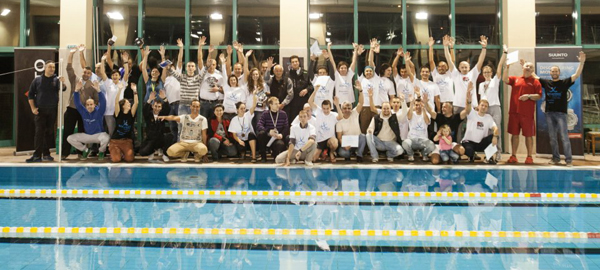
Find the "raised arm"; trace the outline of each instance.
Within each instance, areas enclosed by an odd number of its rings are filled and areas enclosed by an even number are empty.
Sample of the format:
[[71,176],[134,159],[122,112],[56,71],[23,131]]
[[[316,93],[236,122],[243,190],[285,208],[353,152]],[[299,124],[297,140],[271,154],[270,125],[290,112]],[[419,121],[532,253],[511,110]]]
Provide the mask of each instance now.
[[85,57],[85,46],[84,44],[80,44],[77,48],[77,49],[79,52],[80,65],[82,69],[86,69],[85,68],[87,65]]
[[[248,76],[250,72],[249,71],[249,56],[252,55],[253,51],[253,50],[249,50],[244,54],[242,53],[244,61],[243,68],[244,75]],[[240,46],[240,50],[244,51],[243,50],[243,46]]]
[[432,73],[435,69],[434,52],[433,45],[434,47],[435,42],[433,38],[434,37],[430,37],[428,43],[429,47],[428,52],[428,57],[430,70]]
[[[353,54],[351,62],[349,69],[350,70],[354,71],[354,70],[356,66],[356,62],[358,57],[358,45],[354,43],[353,44]],[[337,70],[337,66],[334,65],[334,66]]]
[[111,45],[108,45],[111,43],[107,43],[107,61],[106,59],[108,66],[109,64],[110,71],[112,71],[114,63],[113,64],[112,58]]
[[[362,108],[363,108],[364,98],[362,86],[359,80],[356,80],[355,83],[355,87],[358,91],[358,102],[356,107],[356,111],[359,112],[361,112]],[[341,114],[341,111],[340,112]]]
[[499,61],[496,71],[496,75],[498,78],[502,78],[503,77],[498,74],[501,72],[502,72],[502,68],[503,68],[506,62],[507,54],[507,52],[508,50],[506,45],[504,45],[503,48],[503,53]]
[[[317,106],[314,102],[315,96],[317,92],[318,91],[313,91],[313,92],[310,96],[308,100],[308,104],[310,105],[313,110],[317,108]],[[319,85],[315,85],[315,89],[317,89],[321,86]]]
[[502,80],[505,84],[509,84],[509,74],[508,76],[509,70],[509,65],[504,65],[502,73]]
[[121,57],[124,64],[124,72],[123,79],[121,79],[125,82],[129,82],[128,81],[130,74],[129,69],[129,65],[127,64],[129,60],[129,53],[125,52],[123,52]]
[[369,99],[369,107],[371,112],[377,114],[378,112],[376,106],[375,108],[374,99],[374,89],[372,87],[367,90],[368,91]]
[[[331,51],[331,47],[332,43],[330,41],[327,45],[327,52],[329,56],[329,62],[334,69],[336,69],[337,66],[336,65],[333,55]],[[329,70],[330,75],[335,73],[335,70]]]
[[444,36],[443,41],[444,49],[444,53],[449,66],[448,68],[450,72],[454,72],[453,71],[455,68],[455,64],[453,59],[450,53],[449,45],[450,43],[450,37],[448,36]]
[[105,61],[108,57],[108,55],[106,54],[101,57],[100,68],[100,74],[98,74],[101,78],[103,80],[107,80],[108,77],[107,76],[105,68]]
[[[407,119],[410,120],[412,119],[414,109],[415,99],[414,99],[410,102],[410,106],[407,113]],[[419,88],[415,86],[415,91]]]
[[466,105],[465,109],[462,109],[464,110],[460,112],[460,117],[461,119],[465,119],[471,111],[472,109],[472,104],[471,106],[472,98],[472,92],[474,87],[473,82],[469,82],[467,90]]
[[177,39],[177,46],[179,47],[179,51],[177,61],[177,67],[179,70],[183,70],[183,63],[184,45],[181,38]]
[[482,66],[484,62],[487,50],[487,48],[488,38],[482,35],[481,37],[480,35],[480,39],[479,43],[482,45],[482,49],[477,63],[476,66],[479,71],[481,71]]
[[401,47],[399,47],[396,52],[396,55],[392,63],[392,70],[393,72],[392,77],[395,77],[397,74],[398,76],[398,71],[397,67],[400,59],[403,55],[403,48]]
[[575,82],[580,76],[582,72],[586,57],[585,53],[582,51],[580,51],[578,56],[579,64],[577,69],[575,73],[571,77],[571,82]]
[[226,58],[225,67],[227,77],[231,76],[232,70],[232,57],[233,49],[231,45],[228,45],[226,49],[227,54]]
[[[131,108],[131,114],[134,118],[136,113],[138,107],[139,100],[137,92],[137,87],[133,87],[134,84],[132,84],[133,97],[134,97],[134,102]],[[163,102],[158,100],[154,102]],[[115,106],[118,107],[118,104]],[[161,92],[163,91],[162,89]],[[118,99],[118,96],[117,97]]]
[[377,41],[378,40],[374,39],[375,38],[371,39],[371,45],[368,56],[368,65],[372,67],[373,67],[374,72],[375,70],[374,55],[376,47]]
[[200,69],[201,70],[204,66],[202,47],[206,44],[206,36],[201,36],[200,40],[199,40],[197,57],[198,65],[198,69]]
[[429,104],[429,97],[428,95],[424,93],[422,96],[423,106],[424,106],[426,111],[430,114],[431,118],[434,119],[437,117],[437,113],[433,110]]
[[412,60],[411,62],[412,57],[410,56],[410,52],[406,52],[404,57],[405,59],[405,66],[407,74],[411,82],[414,82],[415,78],[415,74],[414,74],[412,69],[411,66]]
[[253,102],[249,110],[250,112],[250,114],[254,115],[255,110],[257,103],[257,98],[256,94],[251,94],[253,95],[253,99],[252,103]]
[[151,52],[148,46],[146,46],[143,53],[143,60],[141,64],[142,70],[143,80],[144,78],[144,83],[147,83],[149,79],[149,77],[147,69],[147,61],[149,53]]

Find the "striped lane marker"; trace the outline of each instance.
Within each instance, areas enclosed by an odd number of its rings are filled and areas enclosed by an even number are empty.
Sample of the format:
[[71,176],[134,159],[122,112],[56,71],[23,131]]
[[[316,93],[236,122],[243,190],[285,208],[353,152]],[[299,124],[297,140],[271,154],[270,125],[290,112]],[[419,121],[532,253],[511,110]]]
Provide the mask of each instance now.
[[227,198],[236,199],[272,199],[279,200],[304,198],[309,199],[332,200],[392,200],[415,199],[429,200],[434,199],[448,201],[457,201],[468,199],[499,201],[509,201],[558,202],[562,201],[567,202],[573,201],[582,202],[600,202],[600,195],[595,193],[504,193],[482,192],[391,192],[343,191],[279,191],[229,190],[154,190],[102,189],[0,189],[0,198],[114,198],[181,199],[223,199]]
[[321,237],[342,238],[379,238],[388,239],[433,238],[478,239],[504,239],[509,238],[525,240],[557,240],[572,241],[576,239],[595,239],[600,238],[600,233],[586,232],[558,232],[536,231],[460,231],[426,230],[351,230],[329,229],[272,229],[244,228],[138,228],[134,227],[124,228],[102,227],[0,227],[0,237],[20,237],[24,238],[39,237],[57,237],[96,236],[100,237],[123,236],[137,237],[186,236],[251,236],[251,238],[291,237],[323,238]]

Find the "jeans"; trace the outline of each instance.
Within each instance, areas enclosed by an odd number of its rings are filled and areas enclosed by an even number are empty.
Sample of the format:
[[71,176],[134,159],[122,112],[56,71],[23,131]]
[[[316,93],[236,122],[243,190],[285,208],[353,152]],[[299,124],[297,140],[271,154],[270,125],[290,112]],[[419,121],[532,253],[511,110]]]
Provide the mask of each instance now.
[[343,147],[340,145],[338,153],[340,157],[346,158],[350,158],[351,155],[353,151],[356,151],[356,155],[359,157],[362,157],[366,143],[366,137],[364,134],[360,134],[359,137],[359,141],[358,148],[354,147],[353,147],[349,150],[347,150]]
[[556,161],[560,161],[560,155],[559,146],[557,140],[557,133],[559,133],[562,144],[565,157],[565,160],[567,163],[572,162],[572,156],[571,145],[570,140],[568,136],[567,117],[567,113],[555,112],[546,112],[546,119],[548,128],[548,132],[550,137],[550,144],[552,151],[552,160]]
[[[32,155],[36,157],[50,156],[50,148],[54,143],[54,129],[56,121],[57,115],[57,108],[38,108],[38,114],[34,116],[35,129],[34,142],[35,153]],[[70,144],[69,147],[70,150]]]
[[378,151],[386,151],[386,156],[389,158],[393,158],[400,155],[404,152],[401,146],[395,141],[383,141],[376,136],[369,132],[366,136],[367,144],[369,148],[371,155],[372,159],[378,159],[379,156]]
[[[210,138],[208,142],[208,149],[211,153],[213,160],[217,160],[222,156],[233,157],[237,155],[237,150],[236,145],[232,143],[228,146],[227,146],[216,138]],[[232,140],[229,141],[232,142]]]
[[449,150],[440,150],[440,158],[441,158],[443,162],[447,162],[450,158],[453,162],[457,162],[459,158],[459,155],[451,149]]
[[211,119],[211,118],[214,114],[214,108],[217,104],[221,104],[222,102],[217,100],[213,101],[209,101],[201,100],[200,114],[206,118],[207,119]]
[[435,144],[430,140],[426,138],[410,138],[403,141],[402,146],[406,152],[408,156],[414,156],[414,150],[420,150],[424,151],[422,153],[424,157],[427,156],[432,153],[435,149]]

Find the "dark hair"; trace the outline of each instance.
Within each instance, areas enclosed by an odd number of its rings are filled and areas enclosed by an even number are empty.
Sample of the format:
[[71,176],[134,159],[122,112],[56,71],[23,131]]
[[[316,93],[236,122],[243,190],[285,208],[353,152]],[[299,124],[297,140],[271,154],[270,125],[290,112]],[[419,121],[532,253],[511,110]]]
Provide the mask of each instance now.
[[290,58],[290,63],[293,59],[297,59],[299,62],[299,57],[296,55],[292,55]]
[[239,82],[237,77],[233,74],[231,74],[228,78],[227,83],[231,88],[230,80],[231,78],[235,78],[236,82],[236,85],[239,86]]
[[46,62],[45,60],[45,65],[51,64],[55,64],[55,61],[53,60],[47,60]]
[[201,104],[199,100],[200,99],[193,99],[190,104],[190,105],[194,103],[195,102],[199,102],[197,103]]
[[344,61],[340,61],[337,66],[339,70],[340,67],[345,65],[348,69],[349,68],[349,64],[348,63]]
[[240,105],[245,105],[245,103],[240,101],[241,102],[238,102],[235,104],[236,108],[236,110],[240,108],[242,106]]
[[120,75],[119,76],[121,75],[119,70],[115,70],[117,69],[111,71],[111,76],[116,73]]
[[325,105],[327,105],[331,107],[331,101],[327,100],[324,100],[321,105],[321,107]]
[[423,65],[420,69],[421,72],[423,69],[426,69],[430,71],[430,68],[429,67],[424,65],[424,67]]
[[224,106],[222,104],[218,104],[214,106],[213,111],[213,112],[216,111],[217,108],[220,108],[224,110]]
[[329,73],[327,67],[323,65],[317,67],[317,71],[322,70],[320,69],[324,69],[327,73],[328,74]]
[[383,74],[385,71],[386,70],[391,67],[388,63],[383,63],[381,66],[381,70],[379,71]]
[[92,71],[92,68],[89,66],[87,66],[83,69],[87,70]]
[[123,107],[126,101],[128,100],[125,99],[121,99],[123,100],[120,100],[118,104],[119,104],[119,108],[122,113],[123,111]]

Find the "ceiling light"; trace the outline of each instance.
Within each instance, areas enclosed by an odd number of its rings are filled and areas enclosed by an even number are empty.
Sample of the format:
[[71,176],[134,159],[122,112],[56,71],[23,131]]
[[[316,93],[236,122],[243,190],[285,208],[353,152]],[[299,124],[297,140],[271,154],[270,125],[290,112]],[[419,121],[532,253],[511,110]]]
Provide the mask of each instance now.
[[261,38],[256,38],[257,43],[258,42],[261,42]]
[[223,15],[219,13],[215,13],[217,12],[213,13],[210,16],[211,19],[216,20],[221,20],[223,19]]
[[325,40],[328,44],[329,42],[330,44],[331,40],[330,38],[326,38]]
[[426,12],[418,12],[415,14],[415,18],[418,20],[426,20],[428,17],[428,13]]
[[108,12],[107,15],[110,19],[117,20],[123,20],[124,18],[120,12]]
[[327,37],[328,36],[331,36],[331,32],[326,32]]
[[322,17],[324,15],[321,13],[310,13],[309,16],[310,19],[318,19]]
[[257,33],[255,34],[260,36],[261,34],[261,32],[255,32]]
[[12,10],[8,9],[3,9],[1,13],[0,12],[0,16],[7,16],[10,12]]
[[193,34],[192,32],[191,37],[195,38],[199,38],[199,36],[195,34]]
[[199,35],[202,35],[202,31],[197,31],[198,36]]

